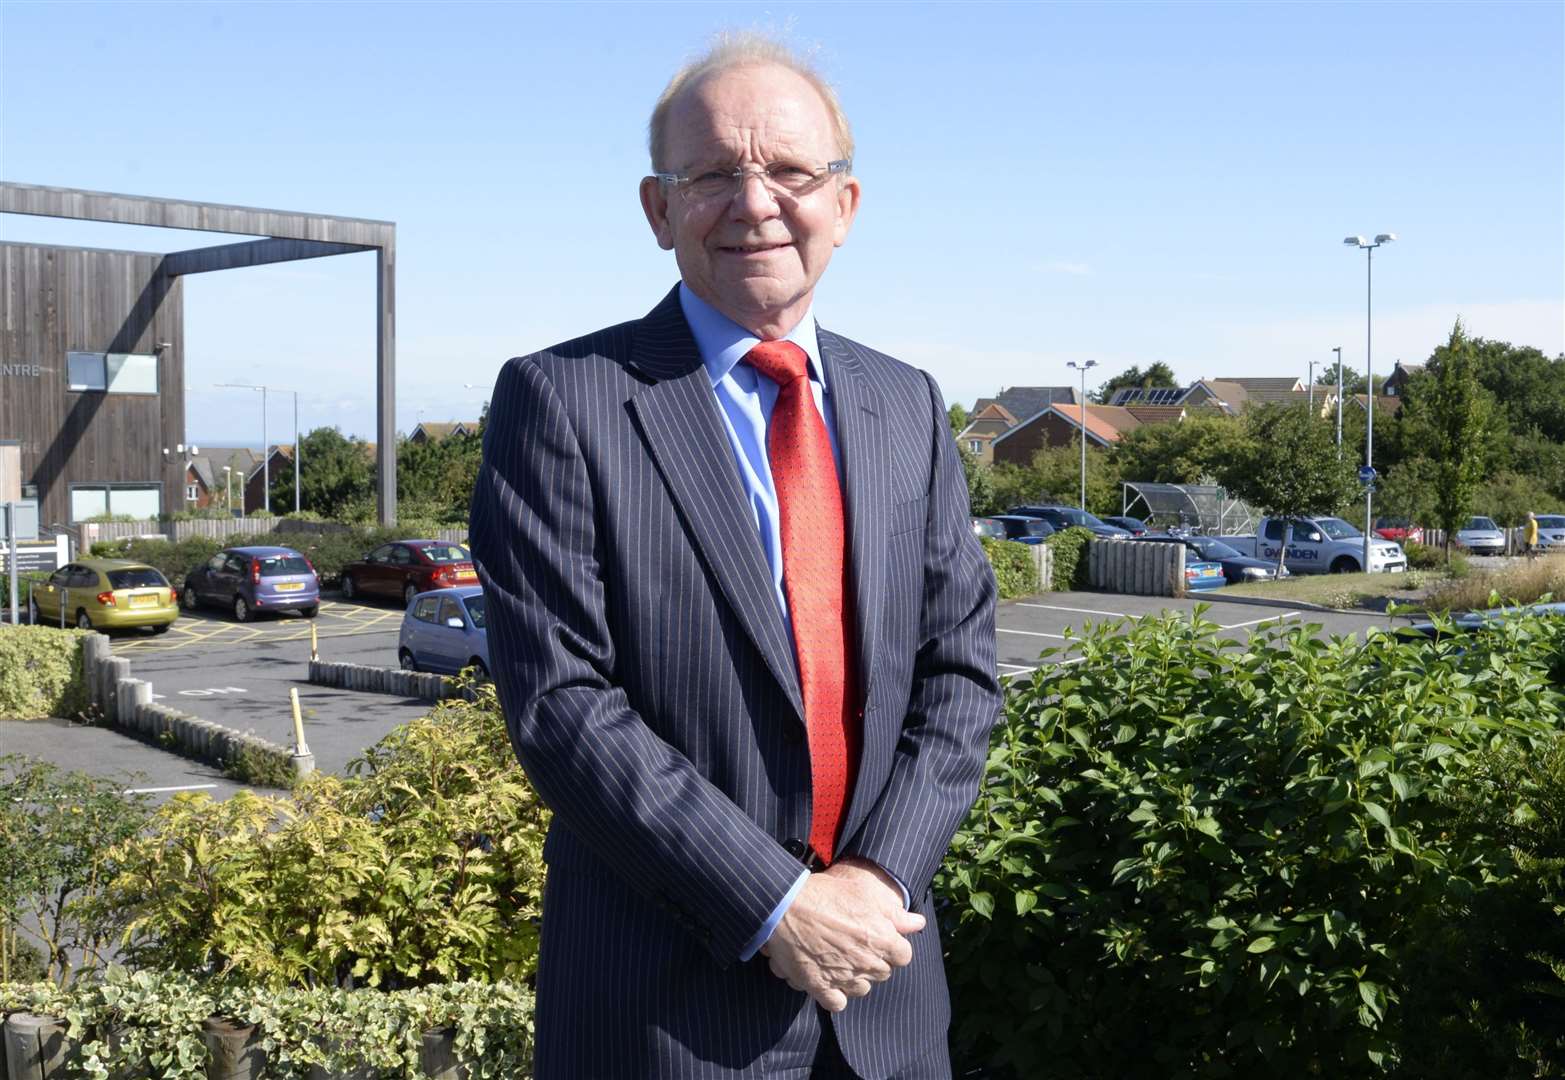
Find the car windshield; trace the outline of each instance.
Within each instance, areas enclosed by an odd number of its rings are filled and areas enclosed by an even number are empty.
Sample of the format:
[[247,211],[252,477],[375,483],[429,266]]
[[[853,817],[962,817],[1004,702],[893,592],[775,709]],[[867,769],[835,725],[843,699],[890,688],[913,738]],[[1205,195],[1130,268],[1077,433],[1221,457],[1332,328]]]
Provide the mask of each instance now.
[[1547,516],[1539,515],[1535,519],[1540,528],[1565,528],[1565,516]]
[[261,576],[266,577],[310,573],[310,568],[304,557],[297,555],[273,555],[260,558]]
[[115,590],[152,587],[161,588],[167,586],[167,582],[160,572],[150,567],[110,570],[107,575],[111,589]]
[[483,595],[477,595],[464,600],[472,625],[476,629],[484,629],[486,625],[486,618],[485,599]]
[[996,539],[1006,539],[1006,532],[1002,523],[996,520],[983,518],[973,520],[973,530],[976,535]]
[[1496,531],[1497,527],[1495,523],[1491,518],[1485,517],[1473,517],[1469,521],[1466,527],[1469,530],[1485,530]]
[[1339,518],[1330,517],[1318,519],[1319,526],[1328,539],[1337,540],[1359,537],[1362,535],[1357,529],[1347,522]]
[[470,561],[471,557],[468,551],[461,545],[447,544],[425,546],[422,550],[424,556],[433,563],[441,564]]
[[1040,519],[1030,519],[1021,523],[1023,527],[1024,534],[1030,536],[1046,536],[1051,534],[1053,530],[1046,522]]
[[1069,508],[1060,508],[1056,512],[1073,526],[1092,528],[1099,528],[1106,527],[1104,523],[1094,515],[1079,509]]
[[1197,550],[1201,557],[1207,559],[1227,559],[1244,557],[1237,550],[1219,541],[1210,540],[1197,543]]

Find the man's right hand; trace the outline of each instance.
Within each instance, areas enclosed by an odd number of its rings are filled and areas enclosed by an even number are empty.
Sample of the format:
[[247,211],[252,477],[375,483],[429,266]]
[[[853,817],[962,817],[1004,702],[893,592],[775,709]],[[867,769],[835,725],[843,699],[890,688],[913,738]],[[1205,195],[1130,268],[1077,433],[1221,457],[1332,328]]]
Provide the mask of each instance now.
[[795,989],[806,992],[824,1008],[835,1013],[845,1009],[849,998],[867,996],[874,984],[888,979],[895,968],[906,966],[912,959],[912,948],[905,936],[923,930],[925,917],[905,911],[895,890],[866,873],[840,874],[829,872],[812,874],[761,951],[768,958],[771,970]]

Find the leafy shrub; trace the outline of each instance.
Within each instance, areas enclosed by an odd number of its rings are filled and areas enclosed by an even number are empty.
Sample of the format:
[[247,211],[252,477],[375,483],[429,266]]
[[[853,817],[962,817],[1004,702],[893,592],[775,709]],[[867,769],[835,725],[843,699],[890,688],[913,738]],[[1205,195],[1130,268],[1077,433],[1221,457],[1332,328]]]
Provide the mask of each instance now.
[[35,976],[65,984],[72,979],[77,958],[86,969],[101,965],[103,951],[124,927],[121,914],[107,909],[95,916],[85,914],[82,901],[98,895],[116,868],[107,855],[109,848],[135,834],[148,816],[144,797],[123,795],[117,782],[79,772],[64,772],[45,762],[8,754],[0,759],[0,982],[18,978],[36,964]]
[[0,630],[0,720],[23,720],[77,716],[87,707],[87,690],[83,678],[81,640],[89,631],[41,626],[8,626]]
[[1441,549],[1433,546],[1405,540],[1402,544],[1410,569],[1431,569],[1443,566],[1445,562],[1444,553]]
[[[1432,644],[1383,635],[1322,641],[1307,626],[1276,630],[1243,646],[1220,637],[1215,625],[1170,617],[1144,621],[1121,636],[1101,626],[1080,643],[1080,664],[1042,667],[1014,689],[993,740],[985,784],[941,874],[958,1056],[999,1076],[1114,1077],[1363,1076],[1394,1068],[1430,1018],[1413,1018],[1407,1003],[1461,994],[1463,971],[1438,986],[1412,986],[1414,960],[1427,946],[1431,926],[1468,927],[1464,913],[1503,895],[1518,880],[1518,857],[1487,823],[1470,823],[1453,804],[1497,749],[1524,753],[1565,726],[1565,699],[1548,674],[1565,644],[1565,620],[1516,620]],[[1520,984],[1538,1016],[1553,1008],[1557,1032],[1565,1012]]]
[[1059,591],[1072,591],[1085,589],[1089,586],[1086,550],[1094,535],[1090,530],[1080,527],[1072,527],[1052,534],[1045,542],[1053,549],[1054,555],[1052,589]]
[[982,537],[981,542],[985,553],[995,574],[1001,599],[1011,599],[1036,594],[1040,586],[1037,564],[1028,546],[1013,541]]
[[291,797],[261,798],[245,791],[219,803],[202,794],[177,796],[159,808],[143,835],[127,842],[114,853],[123,866],[101,902],[131,917],[122,955],[135,966],[221,973],[239,981],[273,987],[353,984],[392,988],[458,980],[524,979],[535,967],[543,875],[541,852],[548,815],[515,760],[493,688],[477,687],[475,701],[446,701],[425,717],[394,730],[341,778],[318,774],[306,780]]
[[511,983],[457,983],[390,992],[331,989],[300,990],[226,986],[175,972],[130,971],[111,967],[102,979],[61,991],[49,985],[0,985],[0,1014],[21,1010],[68,1020],[68,1037],[77,1041],[73,1062],[90,1077],[157,1075],[165,1080],[206,1080],[210,1054],[201,1037],[201,1023],[211,1016],[228,1017],[242,1026],[259,1025],[268,1067],[255,1075],[305,1077],[312,1066],[325,1076],[423,1077],[419,1049],[425,1030],[455,1028],[454,1049],[466,1077],[524,1080],[532,1074],[533,999],[526,987]]
[[[50,575],[47,571],[24,571],[17,574],[18,603],[22,611],[26,609],[30,585],[45,583]],[[0,572],[0,608],[8,607],[10,600],[10,577],[8,573]]]

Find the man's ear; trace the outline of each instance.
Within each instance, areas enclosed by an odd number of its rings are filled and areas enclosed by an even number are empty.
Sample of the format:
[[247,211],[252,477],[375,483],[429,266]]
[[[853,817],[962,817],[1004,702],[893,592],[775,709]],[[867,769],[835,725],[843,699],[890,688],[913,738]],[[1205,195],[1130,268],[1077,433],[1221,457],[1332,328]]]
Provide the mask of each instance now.
[[834,245],[839,247],[844,244],[860,205],[861,191],[860,182],[854,177],[850,176],[841,183],[837,195],[837,214],[834,230]]
[[669,199],[663,186],[656,178],[648,176],[642,179],[639,191],[641,204],[647,219],[660,247],[665,250],[672,250],[674,246],[673,230],[669,218]]

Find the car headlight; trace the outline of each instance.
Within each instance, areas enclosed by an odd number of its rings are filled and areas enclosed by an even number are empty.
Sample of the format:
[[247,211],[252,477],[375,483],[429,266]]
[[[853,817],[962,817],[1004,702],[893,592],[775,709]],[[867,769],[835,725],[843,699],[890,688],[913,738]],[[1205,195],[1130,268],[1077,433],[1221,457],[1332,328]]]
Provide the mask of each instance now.
[[1273,577],[1273,571],[1264,568],[1256,567],[1246,567],[1242,569],[1242,577],[1246,579],[1263,579]]

